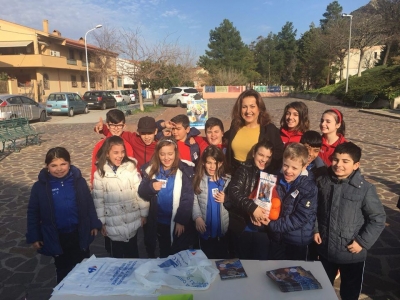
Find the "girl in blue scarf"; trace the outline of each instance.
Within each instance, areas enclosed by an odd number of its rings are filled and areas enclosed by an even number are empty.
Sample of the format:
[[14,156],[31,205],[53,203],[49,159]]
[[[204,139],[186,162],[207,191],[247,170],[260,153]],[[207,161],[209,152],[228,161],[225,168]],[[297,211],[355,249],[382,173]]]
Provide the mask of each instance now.
[[225,201],[225,190],[230,181],[230,176],[226,174],[226,166],[225,157],[221,149],[215,146],[210,145],[204,151],[201,157],[201,161],[197,169],[194,181],[194,188],[195,194],[193,210],[193,219],[195,222],[197,231],[199,232],[199,243],[201,248],[208,258],[213,259],[224,258],[228,257],[228,244],[226,234],[229,223],[229,216],[228,212],[223,205]]

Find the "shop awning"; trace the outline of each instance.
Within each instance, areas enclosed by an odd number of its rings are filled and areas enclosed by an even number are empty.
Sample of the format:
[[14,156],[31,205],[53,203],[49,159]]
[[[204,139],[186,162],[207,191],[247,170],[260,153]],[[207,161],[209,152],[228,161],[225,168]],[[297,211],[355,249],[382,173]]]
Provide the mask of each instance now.
[[0,48],[13,47],[25,47],[32,43],[34,41],[9,41],[7,42],[0,42]]

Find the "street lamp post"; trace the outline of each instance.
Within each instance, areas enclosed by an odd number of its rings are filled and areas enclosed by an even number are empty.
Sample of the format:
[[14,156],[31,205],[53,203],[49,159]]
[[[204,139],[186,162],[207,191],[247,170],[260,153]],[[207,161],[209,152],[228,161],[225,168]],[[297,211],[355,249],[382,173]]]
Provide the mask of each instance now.
[[347,68],[346,73],[346,86],[345,93],[349,92],[348,91],[349,72],[350,55],[351,41],[351,35],[352,23],[352,19],[353,15],[348,14],[344,13],[343,12],[342,17],[349,17],[350,19],[349,39],[348,48]]
[[85,35],[85,49],[86,63],[87,79],[88,86],[88,90],[90,91],[90,87],[89,70],[88,54],[87,51],[87,34],[92,31],[94,30],[102,27],[102,25],[97,25],[97,26],[87,31]]

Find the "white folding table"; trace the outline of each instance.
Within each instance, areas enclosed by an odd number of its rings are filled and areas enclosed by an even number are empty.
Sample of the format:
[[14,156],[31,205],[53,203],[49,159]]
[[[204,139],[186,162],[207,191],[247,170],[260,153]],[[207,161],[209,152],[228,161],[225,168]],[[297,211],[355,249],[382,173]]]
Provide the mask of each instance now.
[[[193,294],[193,299],[198,300],[227,299],[231,300],[264,299],[276,299],[283,300],[287,299],[304,300],[320,299],[329,300],[337,300],[338,298],[320,262],[292,261],[285,260],[283,261],[263,261],[241,260],[248,277],[244,278],[231,279],[222,281],[218,275],[208,290],[200,291],[195,291],[177,290],[166,287],[157,290],[162,294]],[[266,271],[281,268],[291,267],[292,266],[302,266],[305,270],[309,270],[320,283],[323,289],[292,292],[285,293],[280,291],[276,283],[271,279],[266,276]],[[123,295],[115,296],[96,296],[95,300],[155,300],[159,296],[149,297],[142,297]],[[50,300],[74,300],[91,299],[94,297],[86,296],[80,296],[79,295],[56,295],[51,297]]]

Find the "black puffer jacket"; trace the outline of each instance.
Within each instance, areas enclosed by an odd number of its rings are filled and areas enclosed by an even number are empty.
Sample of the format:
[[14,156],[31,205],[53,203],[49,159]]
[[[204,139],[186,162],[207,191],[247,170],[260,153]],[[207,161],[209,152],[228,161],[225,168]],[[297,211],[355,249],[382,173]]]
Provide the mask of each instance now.
[[231,181],[228,190],[228,199],[224,205],[229,212],[229,228],[234,234],[239,235],[243,232],[248,222],[250,222],[250,216],[258,206],[254,202],[254,201],[248,198],[257,183],[261,171],[256,167],[252,161],[251,161],[239,167]]
[[[364,179],[359,170],[356,170],[350,177],[343,180],[339,180],[334,176],[330,170],[329,175],[323,176],[317,183],[319,190],[318,196],[317,225],[315,231],[320,233],[322,241],[318,248],[320,255],[332,262],[340,264],[344,264],[365,261],[367,256],[367,250],[375,243],[385,226],[386,217],[383,206],[376,192],[375,187]],[[361,245],[363,249],[360,253],[354,254],[347,250],[347,246],[355,240]]]
[[[258,141],[264,140],[269,140],[273,145],[274,149],[273,150],[272,159],[269,169],[276,171],[281,167],[284,148],[284,145],[281,139],[279,130],[274,124],[270,123],[260,127],[260,133]],[[235,163],[234,154],[232,148],[232,142],[237,133],[238,130],[234,130],[232,124],[230,129],[226,132],[225,131],[224,137],[228,142],[226,154],[228,164],[232,170],[233,175],[238,167]],[[251,158],[251,154],[250,152],[248,158]]]

